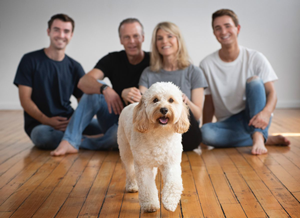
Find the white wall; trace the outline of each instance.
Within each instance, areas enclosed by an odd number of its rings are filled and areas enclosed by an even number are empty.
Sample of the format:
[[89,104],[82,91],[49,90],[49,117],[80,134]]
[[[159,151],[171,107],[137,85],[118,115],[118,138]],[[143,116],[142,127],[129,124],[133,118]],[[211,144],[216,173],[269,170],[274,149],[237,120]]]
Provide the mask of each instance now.
[[138,17],[145,27],[145,42],[143,46],[143,50],[149,50],[152,31],[156,24],[161,21],[172,21],[179,26],[185,38],[192,61],[197,65],[207,55],[218,49],[219,45],[212,33],[211,24],[211,14],[221,8],[229,8],[234,10],[238,15],[242,26],[239,39],[241,45],[261,51],[268,58],[280,79],[275,84],[278,95],[278,107],[300,107],[300,45],[299,41],[300,31],[300,0],[254,0],[250,1],[232,0],[228,1],[222,0],[205,1],[201,0],[153,0],[149,1],[143,0],[56,0],[49,1],[43,0],[0,0],[0,9],[0,109],[20,109],[17,89],[12,83],[19,62],[24,53],[46,47],[50,44],[46,33],[47,22],[51,16],[57,13],[66,13],[75,20],[75,30],[73,39],[67,48],[67,54],[81,63],[86,72],[92,69],[98,60],[109,52],[123,49],[118,40],[117,28],[121,20],[130,17]]

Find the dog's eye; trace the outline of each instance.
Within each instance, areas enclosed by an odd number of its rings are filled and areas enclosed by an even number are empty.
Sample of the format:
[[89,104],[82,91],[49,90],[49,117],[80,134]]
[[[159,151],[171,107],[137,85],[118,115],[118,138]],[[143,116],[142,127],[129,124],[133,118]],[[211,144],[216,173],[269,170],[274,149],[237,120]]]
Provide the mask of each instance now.
[[153,103],[157,103],[159,101],[156,97],[153,101]]
[[169,100],[170,103],[173,103],[174,101],[171,97]]

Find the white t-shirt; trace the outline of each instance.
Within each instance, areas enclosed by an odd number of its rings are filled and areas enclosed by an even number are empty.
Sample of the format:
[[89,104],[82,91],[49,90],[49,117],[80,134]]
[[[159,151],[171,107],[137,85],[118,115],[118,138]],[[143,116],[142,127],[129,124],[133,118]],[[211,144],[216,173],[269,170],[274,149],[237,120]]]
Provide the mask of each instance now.
[[263,83],[274,81],[278,79],[272,67],[264,55],[259,52],[240,46],[240,52],[238,58],[232,62],[225,62],[220,59],[218,50],[201,61],[200,66],[204,73],[209,87],[205,89],[205,95],[212,95],[213,102],[215,110],[215,115],[218,121],[224,120],[233,115],[236,114],[245,109],[245,94],[246,80],[255,75],[262,79]]

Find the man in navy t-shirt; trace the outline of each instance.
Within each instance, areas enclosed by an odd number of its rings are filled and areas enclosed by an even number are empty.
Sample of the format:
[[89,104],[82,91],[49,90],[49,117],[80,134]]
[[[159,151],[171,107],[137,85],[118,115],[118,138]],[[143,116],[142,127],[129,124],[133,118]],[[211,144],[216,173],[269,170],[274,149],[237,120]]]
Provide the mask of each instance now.
[[[48,23],[48,27],[47,32],[50,39],[50,44],[48,48],[43,49],[28,53],[23,56],[18,67],[16,75],[13,83],[19,88],[19,95],[21,104],[24,110],[25,131],[36,146],[42,149],[54,149],[59,145],[70,118],[74,111],[70,104],[70,98],[73,94],[78,100],[83,94],[81,90],[77,88],[78,80],[86,74],[80,64],[65,54],[66,47],[73,35],[74,25],[73,19],[64,14],[58,14],[51,17]],[[90,125],[90,134],[98,134],[100,129],[94,123],[95,130]]]
[[[85,94],[83,96],[66,130],[63,138],[58,148],[51,153],[51,155],[58,156],[77,152],[79,148],[98,150],[104,150],[113,148],[117,148],[117,139],[118,117],[125,104],[136,102],[140,100],[141,96],[138,86],[138,82],[141,74],[146,67],[149,66],[150,58],[149,53],[142,50],[142,45],[144,38],[143,26],[136,18],[130,18],[122,21],[119,26],[119,32],[120,42],[124,47],[124,51],[114,52],[110,53],[101,59],[92,70],[80,79],[78,86]],[[95,138],[86,138],[82,141],[82,131],[96,113],[103,136]],[[102,83],[97,82],[105,77],[108,77],[112,84],[112,88]]]

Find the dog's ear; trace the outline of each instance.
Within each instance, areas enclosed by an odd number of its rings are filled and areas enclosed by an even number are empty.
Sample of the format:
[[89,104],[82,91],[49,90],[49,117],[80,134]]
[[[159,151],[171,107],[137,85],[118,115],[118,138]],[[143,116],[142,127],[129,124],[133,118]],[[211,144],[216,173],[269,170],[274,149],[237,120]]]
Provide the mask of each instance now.
[[183,102],[182,101],[183,106],[181,114],[179,120],[176,122],[174,127],[176,132],[181,134],[187,132],[189,128],[190,124],[189,119],[189,111],[187,105]]
[[149,127],[149,123],[144,102],[144,99],[143,96],[139,103],[134,109],[133,114],[133,124],[136,131],[143,133],[147,131]]

